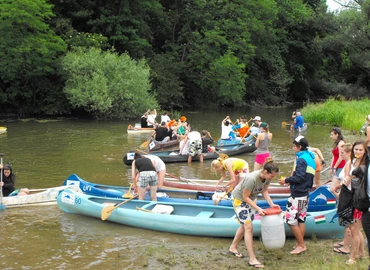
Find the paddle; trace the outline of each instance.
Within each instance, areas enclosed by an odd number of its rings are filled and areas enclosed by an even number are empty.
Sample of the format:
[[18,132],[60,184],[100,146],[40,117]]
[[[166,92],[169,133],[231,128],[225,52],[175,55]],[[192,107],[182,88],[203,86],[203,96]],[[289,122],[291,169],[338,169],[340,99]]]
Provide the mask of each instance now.
[[219,153],[218,151],[214,150],[214,152],[218,154],[220,158],[224,160],[229,158],[229,156],[228,155],[223,153]]
[[135,209],[140,211],[154,213],[150,210],[144,209],[143,208],[135,207],[137,208]]
[[149,139],[143,143],[138,147],[142,148],[147,148],[148,147],[151,140],[152,139]]
[[184,179],[175,175],[168,173],[166,173],[166,176],[169,176],[183,182],[190,183],[197,185],[201,185],[198,183],[194,182],[190,180]]
[[[3,203],[3,191],[2,193],[3,188],[1,185],[0,190],[0,210],[5,210],[5,207]],[[0,183],[3,183],[3,168],[2,168],[0,172],[1,174],[0,179]],[[2,153],[0,153],[1,161],[0,161],[3,167],[3,159],[4,154]]]
[[122,198],[132,198],[134,195],[131,193],[132,185],[131,183],[128,191],[129,192],[124,194],[123,193]]
[[218,204],[227,194],[233,190],[233,188],[234,187],[230,186],[226,193],[217,200],[215,200],[215,205],[219,205]]
[[[242,143],[243,140],[249,132],[248,132],[247,131],[241,139],[238,145]],[[250,125],[249,131],[250,131],[250,128],[254,126],[254,123],[252,123],[251,127]],[[255,136],[254,135],[254,137],[255,137]]]
[[103,208],[101,212],[101,218],[103,221],[107,219],[115,209],[128,202],[132,200],[137,197],[137,195],[133,195],[135,196],[118,204],[113,205],[109,205]]

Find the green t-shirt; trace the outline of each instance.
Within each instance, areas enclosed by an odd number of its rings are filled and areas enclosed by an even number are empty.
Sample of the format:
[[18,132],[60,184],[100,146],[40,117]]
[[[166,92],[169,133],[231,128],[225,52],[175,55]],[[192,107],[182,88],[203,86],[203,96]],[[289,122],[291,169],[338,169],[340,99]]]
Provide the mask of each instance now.
[[250,197],[253,201],[254,200],[256,199],[258,194],[261,193],[264,188],[270,184],[270,181],[261,182],[260,175],[262,171],[262,169],[259,170],[255,171],[248,174],[243,178],[235,188],[232,193],[233,197],[238,199],[242,201],[244,201],[243,194],[244,189],[251,191]]

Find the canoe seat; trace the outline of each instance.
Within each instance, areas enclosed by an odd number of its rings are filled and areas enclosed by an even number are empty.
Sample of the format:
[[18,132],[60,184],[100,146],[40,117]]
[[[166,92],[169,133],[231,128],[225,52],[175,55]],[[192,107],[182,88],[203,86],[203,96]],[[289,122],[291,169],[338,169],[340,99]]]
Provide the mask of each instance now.
[[205,218],[209,218],[215,213],[211,211],[202,211],[197,215],[196,216],[196,217]]

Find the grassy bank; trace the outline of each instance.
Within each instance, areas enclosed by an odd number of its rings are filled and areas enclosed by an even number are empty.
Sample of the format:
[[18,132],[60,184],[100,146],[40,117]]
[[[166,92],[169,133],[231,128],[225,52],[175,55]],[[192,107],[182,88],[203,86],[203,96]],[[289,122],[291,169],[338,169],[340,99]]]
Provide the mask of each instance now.
[[[227,254],[228,244],[221,243],[210,246],[206,246],[201,240],[197,246],[188,246],[182,249],[173,248],[170,243],[168,243],[153,247],[148,247],[141,251],[142,256],[132,263],[136,269],[226,269],[254,269],[248,266],[248,257],[240,259]],[[336,242],[334,240],[312,239],[307,239],[306,243],[308,250],[300,255],[290,255],[289,252],[291,251],[295,241],[291,238],[286,241],[284,248],[275,250],[267,250],[259,240],[255,239],[254,246],[258,259],[265,265],[264,269],[305,270],[328,270],[351,269],[367,269],[369,264],[369,259],[364,259],[358,260],[356,265],[346,267],[345,263],[350,256],[333,252],[332,244]],[[247,254],[243,244],[239,244],[239,251],[246,256]]]
[[313,124],[326,124],[340,127],[349,130],[356,132],[359,132],[365,121],[367,115],[370,114],[370,102],[368,98],[360,100],[350,100],[352,101],[330,99],[323,103],[310,103],[306,104],[302,110],[302,114],[304,117],[306,122]]

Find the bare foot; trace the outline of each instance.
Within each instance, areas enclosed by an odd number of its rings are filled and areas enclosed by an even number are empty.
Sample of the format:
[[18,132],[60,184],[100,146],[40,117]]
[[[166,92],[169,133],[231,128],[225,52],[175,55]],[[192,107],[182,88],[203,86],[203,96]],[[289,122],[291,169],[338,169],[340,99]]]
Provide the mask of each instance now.
[[290,252],[290,254],[295,255],[301,254],[303,252],[307,250],[306,247],[307,246],[297,246],[294,250]]

